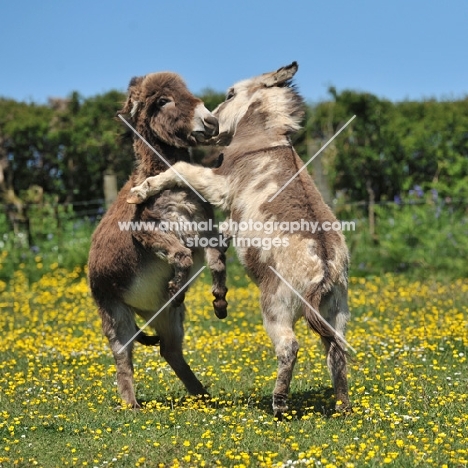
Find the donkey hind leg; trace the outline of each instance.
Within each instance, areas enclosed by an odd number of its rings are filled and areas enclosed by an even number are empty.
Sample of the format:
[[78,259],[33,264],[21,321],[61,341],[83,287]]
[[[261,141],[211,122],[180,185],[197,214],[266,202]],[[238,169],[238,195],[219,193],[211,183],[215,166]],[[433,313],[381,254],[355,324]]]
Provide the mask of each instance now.
[[280,418],[282,413],[286,412],[288,408],[287,403],[287,399],[294,368],[296,362],[299,345],[293,330],[295,319],[291,311],[285,309],[286,306],[283,304],[264,301],[262,297],[262,304],[263,320],[265,328],[274,346],[278,364],[277,377],[275,387],[273,393],[273,408],[274,416]]
[[172,304],[156,318],[152,325],[156,329],[157,333],[160,338],[160,351],[161,355],[168,363],[182,382],[190,394],[195,395],[203,395],[208,393],[204,387],[194,374],[185,360],[183,355],[182,348],[184,333],[183,324],[185,313],[185,305],[174,306]]
[[108,339],[115,360],[117,371],[117,383],[119,392],[123,400],[134,408],[141,408],[136,398],[134,389],[132,356],[133,346],[132,338],[135,334],[136,328],[132,310],[123,304],[118,303],[110,307],[105,307],[100,306],[99,310],[102,320],[102,326],[103,332]]
[[[337,345],[336,341],[332,340],[328,337],[322,337],[321,338],[325,348],[327,359],[327,364],[331,377],[337,402],[336,407],[336,411],[346,411],[351,409],[351,406],[348,393],[347,370],[347,357],[344,347]],[[345,287],[335,286],[333,290],[326,296],[322,298],[320,305],[320,313],[337,332],[340,336],[344,337],[346,324],[350,316],[347,301],[347,291]]]
[[[213,305],[216,316],[221,319],[227,318],[227,306],[226,295],[228,290],[226,286],[226,257],[225,253],[229,244],[225,247],[217,247],[219,248],[207,247],[205,250],[206,261],[210,270],[212,278],[212,293],[215,298],[213,302]],[[214,232],[212,236],[216,235]]]
[[132,236],[145,247],[144,248],[151,251],[157,256],[163,259],[173,266],[174,270],[174,275],[168,284],[168,290],[171,296],[177,295],[173,302],[175,306],[183,303],[185,294],[184,292],[179,292],[181,288],[188,280],[190,270],[193,264],[192,251],[183,245],[174,233],[170,232],[144,231],[135,231]]

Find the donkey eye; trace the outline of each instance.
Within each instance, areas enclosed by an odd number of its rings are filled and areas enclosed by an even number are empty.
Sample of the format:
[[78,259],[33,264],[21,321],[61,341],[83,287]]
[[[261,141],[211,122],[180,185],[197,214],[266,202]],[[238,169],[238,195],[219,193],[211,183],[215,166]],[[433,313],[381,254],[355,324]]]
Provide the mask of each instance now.
[[157,105],[160,107],[162,107],[169,102],[170,102],[170,100],[166,98],[159,98],[157,101]]
[[226,97],[226,101],[227,101],[234,97],[235,94],[233,89],[229,90]]

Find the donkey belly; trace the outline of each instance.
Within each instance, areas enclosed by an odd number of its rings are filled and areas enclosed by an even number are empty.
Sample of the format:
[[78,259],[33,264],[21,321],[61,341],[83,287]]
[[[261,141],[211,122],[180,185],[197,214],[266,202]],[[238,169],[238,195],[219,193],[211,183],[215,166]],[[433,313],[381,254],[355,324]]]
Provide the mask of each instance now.
[[[168,291],[168,283],[173,278],[174,272],[173,267],[161,259],[157,259],[148,263],[139,271],[127,292],[124,296],[125,303],[142,312],[156,313],[170,298]],[[193,259],[194,263],[189,274],[189,279],[200,269],[203,263],[203,251],[199,250],[193,251]]]

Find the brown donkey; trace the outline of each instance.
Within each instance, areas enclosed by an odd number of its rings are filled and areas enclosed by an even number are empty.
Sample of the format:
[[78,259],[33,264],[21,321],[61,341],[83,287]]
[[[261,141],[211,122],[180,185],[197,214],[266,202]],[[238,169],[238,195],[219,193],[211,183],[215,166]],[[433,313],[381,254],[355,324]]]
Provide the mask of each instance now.
[[[278,373],[273,395],[273,409],[276,416],[287,410],[287,396],[299,347],[293,328],[299,317],[304,316],[310,327],[320,335],[324,344],[337,402],[337,409],[349,408],[345,343],[343,336],[349,316],[347,302],[347,287],[348,251],[341,231],[327,230],[337,220],[323,200],[307,171],[298,172],[304,165],[292,146],[289,135],[298,130],[303,111],[303,101],[290,82],[298,67],[295,62],[288,66],[235,84],[228,92],[226,100],[213,112],[220,124],[220,140],[229,145],[223,151],[223,161],[220,167],[212,170],[180,162],[173,167],[211,203],[230,213],[229,227],[240,260],[260,289],[264,325],[274,345],[278,361]],[[133,189],[129,201],[140,203],[152,194],[171,187],[184,186],[184,182],[171,170],[149,179]],[[306,229],[305,221],[312,222],[320,229]],[[235,230],[243,221],[245,229],[236,237]]]
[[[134,391],[132,358],[133,338],[146,345],[160,343],[160,352],[191,394],[205,394],[205,389],[190,369],[182,354],[184,308],[182,287],[200,267],[203,260],[203,249],[190,249],[185,246],[187,236],[198,234],[216,238],[215,231],[197,232],[196,228],[214,217],[211,206],[188,188],[168,190],[138,206],[126,204],[131,187],[140,183],[150,175],[164,171],[167,167],[159,157],[139,136],[134,135],[136,168],[95,231],[89,256],[89,282],[92,294],[98,306],[104,333],[109,341],[117,367],[117,383],[122,398],[134,407],[139,407]],[[189,161],[189,147],[218,134],[218,122],[198,98],[194,97],[177,74],[163,72],[132,79],[129,86],[128,97],[121,114],[128,114],[135,129],[153,148],[169,162]],[[212,274],[215,313],[222,318],[226,316],[225,249],[206,248],[206,259]],[[135,313],[148,322],[157,311],[176,294],[173,300],[150,324],[158,336],[148,336],[138,331],[135,321]],[[172,223],[171,228],[177,224],[190,222],[191,229],[185,229],[166,230],[167,224]]]

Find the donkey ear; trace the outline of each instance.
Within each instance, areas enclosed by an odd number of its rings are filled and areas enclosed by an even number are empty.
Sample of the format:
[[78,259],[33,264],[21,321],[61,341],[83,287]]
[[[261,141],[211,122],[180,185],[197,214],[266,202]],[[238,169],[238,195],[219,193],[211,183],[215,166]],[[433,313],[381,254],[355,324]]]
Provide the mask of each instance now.
[[140,103],[139,99],[141,92],[141,85],[145,77],[133,77],[129,84],[126,102],[123,107],[117,114],[130,114],[133,119],[138,109],[139,103]]
[[276,72],[267,73],[263,81],[266,87],[280,86],[293,78],[298,69],[298,65],[296,60],[289,65],[279,68]]

